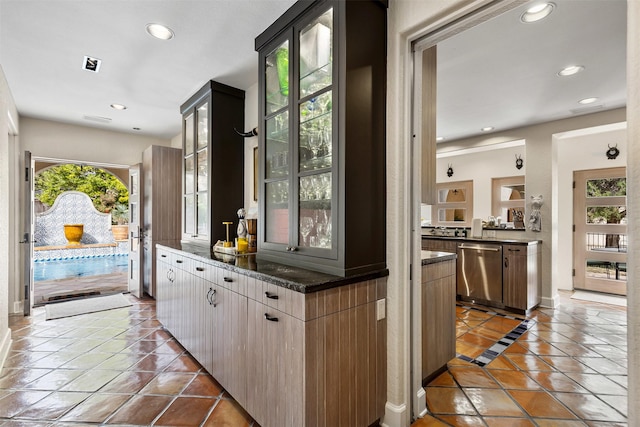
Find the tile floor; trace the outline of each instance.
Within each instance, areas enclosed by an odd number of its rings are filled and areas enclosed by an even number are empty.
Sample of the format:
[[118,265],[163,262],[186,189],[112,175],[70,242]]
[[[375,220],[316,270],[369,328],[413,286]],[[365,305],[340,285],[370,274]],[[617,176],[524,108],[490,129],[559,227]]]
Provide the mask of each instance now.
[[[627,372],[626,307],[574,300],[564,293],[559,309],[538,309],[526,317],[517,315],[501,316],[491,313],[492,309],[478,306],[472,308],[468,305],[457,307],[457,358],[448,363],[448,370],[426,386],[426,401],[429,415],[413,423],[412,427],[438,426],[529,427],[627,426]],[[481,363],[488,350],[523,323],[526,319],[526,330],[513,341],[506,340],[508,344],[486,364]]]
[[128,295],[133,303],[132,307],[112,310],[55,320],[45,321],[43,307],[36,308],[31,318],[10,317],[13,342],[9,356],[0,375],[0,426],[17,427],[120,425],[133,426],[258,426],[222,388],[162,327],[156,319],[155,301],[151,299],[138,300]]
[[[151,299],[137,300],[131,296],[132,307],[49,321],[44,321],[44,307],[36,308],[31,318],[11,317],[10,322],[14,342],[10,354],[0,375],[0,426],[17,427],[120,425],[171,426],[258,426],[161,326],[155,317],[155,302]],[[578,427],[626,426],[627,385],[626,308],[564,298],[558,310],[537,309],[526,318],[526,331],[512,343],[504,338],[521,324],[523,318],[500,316],[483,307],[457,307],[458,357],[450,362],[448,370],[426,387],[429,416],[414,422],[413,427],[436,426],[503,426]],[[477,363],[500,340],[509,344],[483,366]]]

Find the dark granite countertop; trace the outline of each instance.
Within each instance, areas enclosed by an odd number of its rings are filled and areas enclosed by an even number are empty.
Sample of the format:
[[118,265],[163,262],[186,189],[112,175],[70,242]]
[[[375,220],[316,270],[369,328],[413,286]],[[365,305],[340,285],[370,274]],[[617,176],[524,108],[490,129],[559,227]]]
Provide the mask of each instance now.
[[454,260],[458,257],[455,253],[443,252],[435,251],[423,250],[422,249],[421,254],[422,266],[450,260]]
[[422,239],[447,240],[453,240],[461,242],[480,243],[501,243],[506,244],[527,245],[531,245],[540,244],[543,242],[541,240],[529,239],[509,239],[494,237],[487,237],[479,238],[465,237],[443,236],[422,234]]
[[302,293],[311,293],[346,285],[388,276],[388,269],[344,277],[323,273],[277,263],[261,259],[255,254],[248,254],[235,256],[212,252],[209,248],[183,244],[179,241],[166,241],[156,246],[181,251],[201,258],[206,262],[210,263],[218,267],[237,272],[250,277]]

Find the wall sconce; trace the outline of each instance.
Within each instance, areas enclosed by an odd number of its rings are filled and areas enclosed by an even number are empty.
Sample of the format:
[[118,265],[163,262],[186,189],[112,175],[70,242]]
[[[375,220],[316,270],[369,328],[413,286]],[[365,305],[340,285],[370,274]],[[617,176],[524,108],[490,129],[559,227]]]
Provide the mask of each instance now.
[[609,147],[606,153],[607,158],[611,160],[614,159],[618,158],[617,157],[620,153],[619,149],[617,148],[617,144],[613,147],[612,148],[609,144],[608,147]]
[[516,154],[515,156],[516,158],[515,164],[517,169],[520,170],[523,166],[523,161],[521,157],[521,156]]
[[451,163],[450,165],[449,163],[447,171],[447,175],[448,177],[452,177],[454,173]]

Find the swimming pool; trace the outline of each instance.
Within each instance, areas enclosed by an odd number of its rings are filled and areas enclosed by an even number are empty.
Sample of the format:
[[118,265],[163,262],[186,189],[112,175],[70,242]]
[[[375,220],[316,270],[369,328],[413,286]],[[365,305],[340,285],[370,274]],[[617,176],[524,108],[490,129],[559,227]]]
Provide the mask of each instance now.
[[35,260],[33,264],[34,266],[34,281],[38,281],[55,280],[67,278],[91,276],[96,275],[126,272],[128,268],[128,254],[122,255],[112,255],[70,259],[46,260]]

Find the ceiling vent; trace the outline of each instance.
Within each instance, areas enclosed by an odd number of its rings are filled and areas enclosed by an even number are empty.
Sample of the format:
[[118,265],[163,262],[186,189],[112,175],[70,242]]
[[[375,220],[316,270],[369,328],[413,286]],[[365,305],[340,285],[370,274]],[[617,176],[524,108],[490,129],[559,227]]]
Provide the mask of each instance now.
[[89,116],[85,115],[83,118],[86,120],[101,123],[109,123],[113,120],[111,118],[98,116]]
[[84,56],[83,64],[82,68],[85,70],[93,72],[98,73],[102,62],[100,59],[86,56]]

